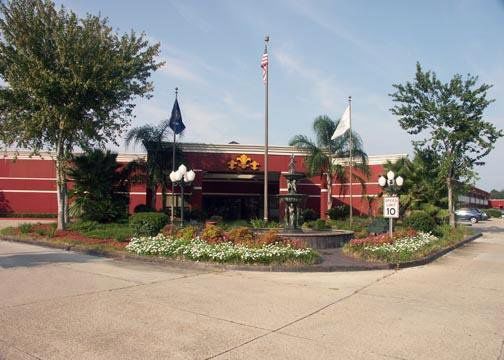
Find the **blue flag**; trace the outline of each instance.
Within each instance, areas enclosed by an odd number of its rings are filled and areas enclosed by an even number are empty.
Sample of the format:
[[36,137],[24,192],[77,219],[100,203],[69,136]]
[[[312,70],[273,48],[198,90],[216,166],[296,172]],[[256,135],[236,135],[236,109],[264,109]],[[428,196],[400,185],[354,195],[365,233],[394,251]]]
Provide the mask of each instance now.
[[177,135],[183,132],[185,128],[185,126],[183,123],[178,101],[179,100],[175,99],[169,124],[170,127],[176,135]]

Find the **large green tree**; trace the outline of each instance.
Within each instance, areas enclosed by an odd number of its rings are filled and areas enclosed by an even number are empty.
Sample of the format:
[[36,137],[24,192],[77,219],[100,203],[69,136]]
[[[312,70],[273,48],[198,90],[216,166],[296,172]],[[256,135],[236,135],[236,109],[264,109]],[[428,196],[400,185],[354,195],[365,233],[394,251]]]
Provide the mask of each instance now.
[[469,74],[464,78],[460,75],[455,75],[449,82],[445,83],[438,79],[435,73],[430,71],[423,71],[421,65],[417,62],[415,81],[402,84],[393,84],[397,92],[389,94],[396,103],[390,112],[399,117],[399,125],[410,134],[415,135],[426,134],[423,139],[413,141],[415,148],[421,151],[431,151],[438,155],[440,160],[438,171],[439,176],[444,179],[448,193],[448,208],[450,224],[455,226],[454,205],[454,188],[457,183],[469,183],[475,178],[475,166],[485,164],[481,161],[494,147],[495,143],[499,137],[503,136],[503,132],[490,123],[483,120],[483,112],[493,100],[487,98],[487,92],[492,86],[487,84],[478,85],[478,78]]
[[[125,141],[128,146],[130,143],[141,144],[147,153],[147,160],[144,162],[137,162],[132,166],[137,165],[146,175],[147,190],[146,199],[146,205],[155,210],[157,186],[160,185],[162,192],[162,210],[166,210],[167,189],[170,183],[169,175],[173,168],[173,142],[166,141],[174,135],[169,125],[169,120],[165,120],[157,126],[145,125],[133,128],[126,135]],[[181,159],[182,154],[177,145],[175,149],[176,161]]]
[[490,197],[493,199],[504,199],[504,189],[503,189],[499,191],[495,189],[492,189],[490,193]]
[[134,105],[133,101],[136,96],[148,96],[153,87],[148,77],[162,64],[155,61],[159,51],[159,43],[151,46],[142,35],[138,36],[133,32],[119,36],[113,30],[105,19],[90,14],[81,19],[73,12],[63,7],[58,9],[51,0],[12,0],[0,5],[0,77],[5,83],[0,89],[0,139],[6,146],[32,149],[34,153],[44,150],[54,151],[57,171],[58,228],[63,230],[68,220],[68,193],[65,173],[72,151],[76,148],[85,149],[96,146],[102,146],[108,142],[116,143],[116,138],[130,122]]
[[[349,180],[346,172],[347,164],[340,160],[350,157],[350,131],[335,139],[331,139],[339,122],[335,122],[329,117],[324,115],[316,118],[313,123],[313,130],[315,134],[315,141],[305,135],[297,135],[292,138],[289,144],[307,152],[304,163],[309,176],[321,175],[325,177],[328,193],[327,210],[331,209],[332,205],[332,185],[337,180],[343,183]],[[369,168],[367,164],[367,154],[364,152],[361,138],[356,132],[352,131],[352,152],[353,158],[358,160],[352,164],[358,171],[353,173],[353,180],[357,180],[364,186],[367,177],[369,173]]]

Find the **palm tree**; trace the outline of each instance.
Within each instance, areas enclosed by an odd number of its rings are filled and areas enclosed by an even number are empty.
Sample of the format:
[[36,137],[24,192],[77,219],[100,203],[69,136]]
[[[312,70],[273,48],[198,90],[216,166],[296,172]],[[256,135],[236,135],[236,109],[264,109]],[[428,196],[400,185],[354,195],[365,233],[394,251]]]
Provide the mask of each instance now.
[[[310,177],[316,175],[325,176],[328,194],[327,206],[327,210],[331,209],[332,205],[332,186],[335,180],[346,183],[347,177],[345,170],[345,166],[343,162],[334,160],[348,158],[350,155],[350,130],[343,135],[333,140],[331,138],[339,122],[335,122],[329,117],[325,115],[319,116],[314,120],[313,127],[316,139],[315,141],[304,135],[297,135],[292,138],[289,144],[299,149],[307,151],[308,155],[305,158],[305,166]],[[352,131],[352,150],[353,158],[359,159],[353,165],[361,173],[353,174],[353,178],[357,179],[361,184],[365,188],[365,181],[369,173],[369,168],[367,162],[367,155],[363,150],[362,140],[356,132]]]
[[[162,209],[166,210],[166,205],[167,191],[169,183],[169,173],[173,170],[172,161],[173,144],[166,141],[173,133],[169,125],[169,120],[166,120],[157,126],[145,125],[131,129],[126,135],[125,142],[127,146],[131,143],[137,144],[141,144],[147,153],[147,161],[136,161],[133,166],[144,170],[146,174],[147,191],[146,198],[146,205],[151,208],[155,209],[157,187],[160,185],[162,190]],[[176,158],[180,158],[181,154],[180,150],[176,148]]]
[[406,158],[402,158],[394,163],[388,161],[384,167],[386,171],[391,170],[404,178],[404,183],[401,189],[400,201],[402,212],[408,212],[412,210],[419,210],[430,204],[440,207],[447,207],[447,190],[446,185],[443,179],[439,177],[439,157],[435,154],[425,150],[421,152],[416,150],[413,160]]
[[99,149],[93,149],[84,154],[74,157],[73,162],[73,166],[67,171],[75,184],[70,192],[70,197],[74,200],[70,208],[71,214],[85,220],[91,220],[101,222],[112,222],[127,216],[127,210],[129,199],[127,195],[127,174],[117,162],[117,154]]

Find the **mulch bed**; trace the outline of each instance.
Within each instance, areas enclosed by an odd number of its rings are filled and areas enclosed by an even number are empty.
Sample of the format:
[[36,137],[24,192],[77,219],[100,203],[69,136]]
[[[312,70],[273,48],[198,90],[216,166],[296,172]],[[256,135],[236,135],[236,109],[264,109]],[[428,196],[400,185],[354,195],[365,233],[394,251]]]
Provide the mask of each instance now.
[[51,224],[36,224],[32,226],[32,231],[28,233],[21,233],[19,228],[15,228],[12,235],[22,237],[29,237],[35,240],[43,240],[44,242],[55,243],[63,243],[68,242],[72,244],[91,245],[101,245],[123,251],[128,242],[119,242],[114,239],[104,239],[88,237],[76,231],[66,230],[56,231],[53,236],[49,238],[48,236],[41,233],[43,232],[47,233],[51,232]]

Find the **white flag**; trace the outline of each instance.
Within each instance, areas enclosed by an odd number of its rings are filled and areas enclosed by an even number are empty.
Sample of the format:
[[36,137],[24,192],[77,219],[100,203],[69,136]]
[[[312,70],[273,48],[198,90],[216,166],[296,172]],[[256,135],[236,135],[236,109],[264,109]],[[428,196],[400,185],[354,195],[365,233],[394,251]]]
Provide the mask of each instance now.
[[334,133],[331,138],[331,140],[333,140],[342,135],[349,129],[350,129],[350,108],[351,107],[347,106],[346,110],[345,110],[337,127]]

